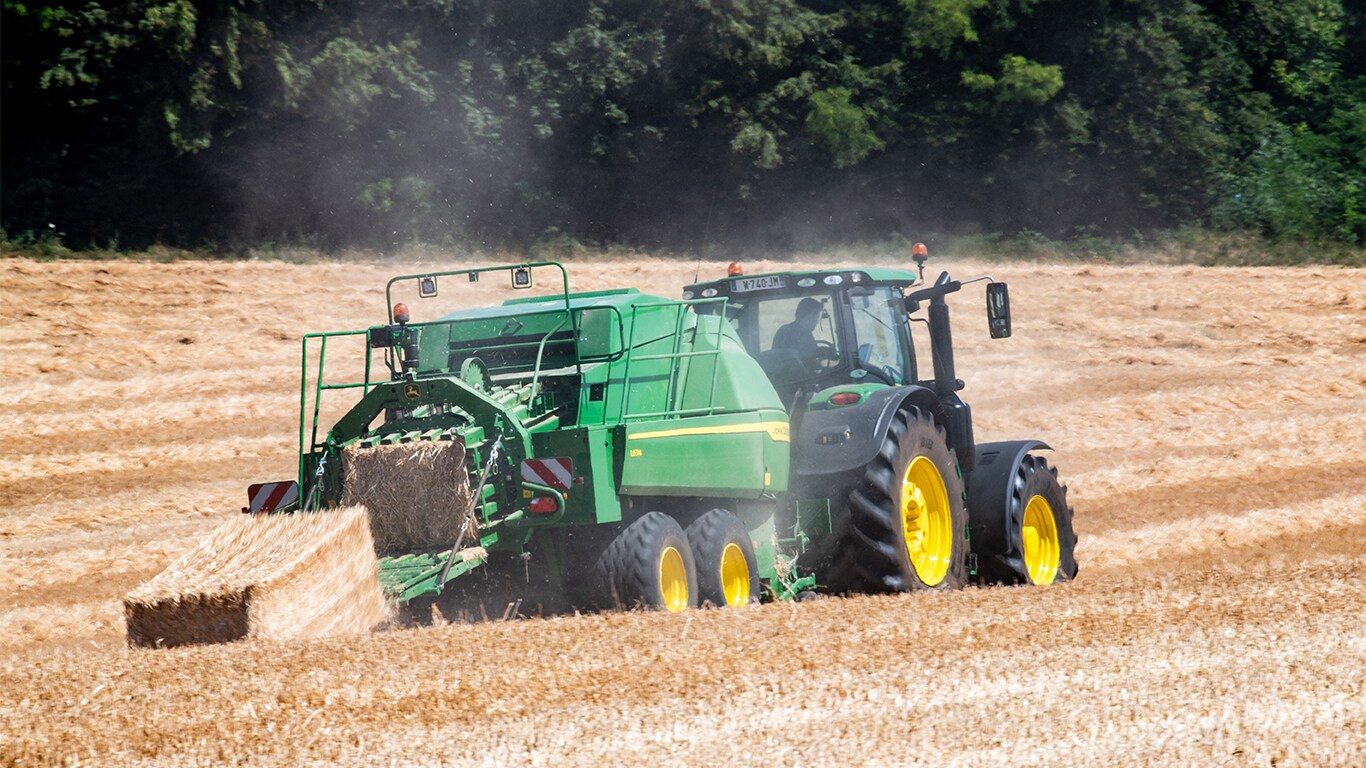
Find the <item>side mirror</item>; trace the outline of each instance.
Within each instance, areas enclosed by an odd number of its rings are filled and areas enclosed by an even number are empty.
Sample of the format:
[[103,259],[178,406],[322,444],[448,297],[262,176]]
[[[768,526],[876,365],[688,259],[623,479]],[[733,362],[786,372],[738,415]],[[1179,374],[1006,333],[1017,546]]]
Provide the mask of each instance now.
[[431,298],[438,295],[438,289],[436,277],[432,276],[424,276],[418,280],[418,293],[420,298]]
[[515,289],[524,289],[532,287],[532,279],[531,270],[526,267],[518,267],[512,273],[512,287]]
[[987,283],[986,290],[986,297],[987,313],[990,336],[994,339],[1011,337],[1011,317],[1007,284],[1003,282]]

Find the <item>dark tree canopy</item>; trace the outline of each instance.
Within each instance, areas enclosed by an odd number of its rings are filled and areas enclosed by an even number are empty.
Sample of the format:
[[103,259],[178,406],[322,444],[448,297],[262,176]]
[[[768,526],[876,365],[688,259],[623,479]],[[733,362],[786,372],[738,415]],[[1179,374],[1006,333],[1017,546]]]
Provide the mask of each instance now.
[[483,246],[522,244],[548,237],[675,248],[734,241],[781,248],[930,231],[1126,234],[1186,224],[1255,231],[1277,237],[1366,242],[1366,8],[1336,0],[705,0],[407,0],[24,2],[3,1],[0,221],[9,237],[58,233],[73,246],[300,244],[394,246],[416,241]]

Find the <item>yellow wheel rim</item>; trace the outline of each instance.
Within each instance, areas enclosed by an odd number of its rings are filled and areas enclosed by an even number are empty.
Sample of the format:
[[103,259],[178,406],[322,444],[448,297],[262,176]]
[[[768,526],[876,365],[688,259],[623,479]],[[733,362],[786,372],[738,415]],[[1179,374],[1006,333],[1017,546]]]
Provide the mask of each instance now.
[[670,546],[665,548],[660,558],[659,571],[662,604],[671,614],[680,612],[688,608],[689,598],[686,568],[681,553],[675,548]]
[[750,584],[748,564],[743,551],[738,545],[732,542],[727,544],[722,553],[720,560],[720,578],[726,604],[732,607],[748,604],[750,597]]
[[1025,564],[1031,584],[1049,584],[1055,580],[1059,569],[1061,549],[1054,514],[1050,504],[1041,496],[1035,495],[1029,499],[1025,510],[1022,534]]
[[952,520],[947,492],[941,474],[933,462],[925,456],[918,456],[906,468],[901,490],[901,510],[905,547],[911,564],[921,582],[928,586],[936,586],[946,577],[952,556],[953,544]]

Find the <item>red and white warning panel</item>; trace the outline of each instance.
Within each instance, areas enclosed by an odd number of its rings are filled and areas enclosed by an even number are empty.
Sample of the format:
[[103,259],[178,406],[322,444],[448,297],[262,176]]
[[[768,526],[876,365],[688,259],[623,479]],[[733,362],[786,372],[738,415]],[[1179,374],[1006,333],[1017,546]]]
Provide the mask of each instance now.
[[528,459],[521,462],[521,477],[523,481],[548,486],[560,491],[568,491],[573,481],[572,471],[573,467],[571,458],[552,458],[548,459]]
[[288,506],[298,501],[298,485],[296,481],[253,484],[248,487],[248,494],[250,506],[242,509],[243,513],[260,514],[269,513]]

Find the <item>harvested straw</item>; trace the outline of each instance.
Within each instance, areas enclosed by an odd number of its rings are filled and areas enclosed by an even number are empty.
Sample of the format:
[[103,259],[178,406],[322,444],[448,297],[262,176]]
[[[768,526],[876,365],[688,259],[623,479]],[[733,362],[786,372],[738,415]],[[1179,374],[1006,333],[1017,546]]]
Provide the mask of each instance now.
[[[372,448],[349,446],[342,451],[343,506],[362,505],[370,511],[370,525],[377,553],[385,555],[454,545],[465,522],[471,497],[463,442],[423,442],[377,446]],[[478,520],[471,519],[466,543],[473,542]]]
[[242,517],[221,525],[204,542],[124,597],[129,645],[162,647],[231,641],[250,636],[273,639],[308,638],[367,632],[386,618],[387,609],[378,580],[378,570],[365,509],[356,507],[315,513]]

